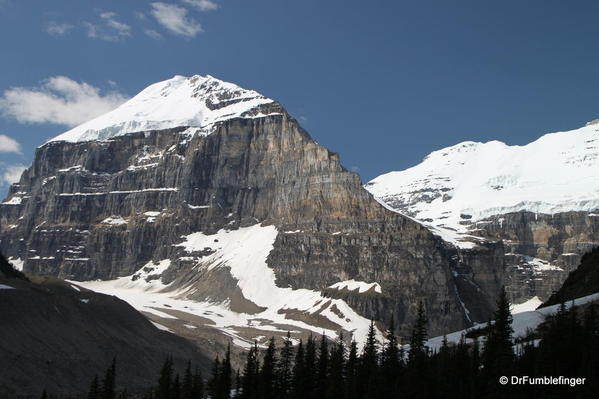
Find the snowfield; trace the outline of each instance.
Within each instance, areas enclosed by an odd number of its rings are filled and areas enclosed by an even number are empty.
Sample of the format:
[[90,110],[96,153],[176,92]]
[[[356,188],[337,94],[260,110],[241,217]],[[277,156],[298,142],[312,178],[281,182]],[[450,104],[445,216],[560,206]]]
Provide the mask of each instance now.
[[490,216],[525,210],[531,212],[549,214],[568,211],[591,211],[599,209],[599,180],[596,175],[599,170],[599,123],[590,123],[576,130],[547,134],[524,146],[511,146],[499,141],[481,142],[465,142],[433,152],[418,165],[408,169],[384,174],[366,184],[365,188],[392,208],[435,228],[438,235],[446,235],[450,241],[460,244],[459,235],[466,234],[470,228],[465,221],[475,222]]

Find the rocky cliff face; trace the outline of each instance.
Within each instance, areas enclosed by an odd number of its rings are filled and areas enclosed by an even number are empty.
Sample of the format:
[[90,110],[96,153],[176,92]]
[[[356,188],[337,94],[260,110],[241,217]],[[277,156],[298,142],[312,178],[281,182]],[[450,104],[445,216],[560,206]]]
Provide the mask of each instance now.
[[[380,176],[367,184],[366,188],[391,207],[420,221],[433,231],[451,241],[456,248],[460,262],[486,264],[490,271],[504,269],[496,276],[502,279],[513,302],[519,303],[536,296],[544,300],[560,287],[569,272],[578,265],[581,255],[599,244],[599,218],[597,213],[599,188],[596,172],[599,167],[599,126],[594,122],[577,130],[548,134],[525,146],[511,146],[495,141],[484,143],[466,142],[431,153],[421,164],[409,169]],[[481,258],[481,248],[495,247],[495,251],[485,253],[486,259]]]
[[559,289],[569,273],[577,267],[583,254],[599,245],[599,218],[588,212],[563,212],[550,215],[524,211],[491,217],[476,223],[476,234],[502,240],[505,246],[506,288],[513,299],[517,301],[537,296],[543,300],[548,298]]
[[[365,332],[370,318],[385,322],[393,312],[400,324],[400,334],[408,334],[419,301],[425,302],[432,333],[437,335],[488,318],[502,272],[490,269],[481,262],[467,261],[470,273],[455,274],[450,258],[456,254],[421,224],[384,208],[361,187],[360,177],[342,168],[337,155],[318,145],[277,102],[263,100],[232,117],[210,120],[209,127],[185,125],[125,134],[108,134],[115,130],[87,126],[85,140],[71,132],[38,148],[33,165],[23,173],[20,182],[12,186],[7,200],[0,205],[0,249],[10,257],[22,259],[25,272],[57,276],[87,282],[96,279],[111,280],[115,284],[98,287],[106,292],[154,294],[152,305],[133,295],[130,301],[139,308],[156,309],[180,317],[183,312],[189,320],[200,314],[190,309],[203,306],[201,315],[238,340],[270,335],[274,325],[285,332],[291,326],[319,331],[345,329],[359,335]],[[199,84],[210,87],[224,105],[214,106],[216,100],[200,99],[212,113],[214,108],[225,114],[221,107],[247,105],[250,100],[235,98],[239,90],[226,86],[223,95],[209,78],[195,77],[181,83],[192,86],[192,93],[202,92],[196,87]],[[380,284],[381,292],[339,292],[329,287],[340,281],[352,280]],[[178,316],[157,301],[176,298],[181,306]],[[242,335],[242,327],[255,329]],[[496,250],[487,251],[491,258]]]

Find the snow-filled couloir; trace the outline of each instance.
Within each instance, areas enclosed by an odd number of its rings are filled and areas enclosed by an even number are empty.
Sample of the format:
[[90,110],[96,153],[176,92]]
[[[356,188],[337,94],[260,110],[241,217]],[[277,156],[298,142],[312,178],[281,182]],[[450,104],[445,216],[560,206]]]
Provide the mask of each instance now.
[[366,184],[366,189],[389,206],[430,226],[446,232],[466,233],[474,227],[471,223],[490,216],[522,211],[551,214],[568,211],[593,211],[599,208],[599,123],[593,121],[580,129],[547,134],[524,146],[511,146],[497,140],[485,143],[465,142],[433,152],[418,165],[408,169],[384,174]]
[[114,110],[82,124],[50,140],[55,141],[79,142],[106,139],[135,132],[182,127],[188,127],[206,133],[210,131],[210,127],[217,122],[238,117],[251,118],[279,112],[275,110],[267,110],[261,107],[275,102],[254,91],[241,88],[237,85],[220,80],[209,75],[205,76],[195,75],[191,77],[178,76],[153,84]]

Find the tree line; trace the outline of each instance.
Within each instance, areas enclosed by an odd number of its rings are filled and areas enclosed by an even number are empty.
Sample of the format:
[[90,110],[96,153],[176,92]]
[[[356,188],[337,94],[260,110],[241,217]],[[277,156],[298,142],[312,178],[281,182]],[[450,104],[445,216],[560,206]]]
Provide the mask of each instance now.
[[[180,374],[174,370],[172,359],[165,359],[155,386],[140,395],[132,396],[115,390],[115,362],[110,366],[100,382],[97,377],[91,383],[88,399],[126,399],[132,397],[150,399],[302,399],[473,398],[595,398],[599,388],[599,337],[598,306],[590,303],[583,311],[573,306],[568,309],[564,304],[535,331],[530,331],[526,337],[514,340],[511,315],[506,294],[502,289],[493,318],[486,327],[472,330],[455,344],[445,338],[438,350],[427,347],[427,322],[424,308],[421,304],[408,342],[400,345],[392,318],[382,343],[377,340],[375,326],[373,321],[362,349],[353,341],[348,344],[341,336],[333,342],[325,337],[310,337],[294,346],[289,333],[278,347],[273,337],[264,351],[255,344],[248,350],[244,367],[235,371],[231,364],[230,347],[222,358],[215,358],[209,378],[204,379],[199,369],[192,370],[191,364]],[[560,385],[500,384],[501,376],[558,377],[586,377],[585,384],[578,386]]]

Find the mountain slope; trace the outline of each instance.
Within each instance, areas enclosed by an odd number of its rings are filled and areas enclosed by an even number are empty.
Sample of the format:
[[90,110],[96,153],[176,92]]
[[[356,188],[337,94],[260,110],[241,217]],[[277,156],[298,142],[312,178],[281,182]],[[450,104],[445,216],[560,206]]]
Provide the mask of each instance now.
[[[33,165],[23,173],[20,182],[12,186],[7,200],[0,205],[0,248],[16,259],[22,259],[25,272],[54,275],[78,281],[109,280],[105,283],[83,283],[105,292],[120,292],[146,311],[152,302],[169,298],[169,308],[158,302],[160,315],[197,321],[201,315],[205,327],[216,326],[241,346],[261,337],[284,333],[288,330],[325,332],[332,337],[341,329],[361,340],[371,318],[384,322],[394,313],[402,334],[408,335],[420,301],[424,302],[430,317],[430,329],[439,333],[488,318],[497,294],[499,277],[481,283],[476,277],[495,273],[482,264],[480,274],[456,277],[445,244],[417,222],[384,208],[362,188],[359,177],[343,168],[337,155],[318,145],[279,104],[217,80],[197,76],[183,80],[177,77],[158,86],[185,88],[158,96],[141,94],[115,111],[117,116],[102,116],[39,147]],[[231,100],[236,110],[198,121],[189,117],[215,107],[214,92],[243,93],[216,98],[226,105]],[[161,102],[194,111],[170,120],[169,114],[154,113]],[[379,283],[380,291],[345,290],[338,283],[352,280],[368,285]],[[255,236],[263,237],[236,257],[234,242],[244,242]],[[128,119],[135,128],[162,128],[130,133]],[[264,292],[255,293],[254,281],[263,281]],[[192,91],[210,82],[210,90]],[[137,116],[152,123],[138,125]]]
[[593,294],[599,292],[599,246],[583,256],[580,265],[575,270],[570,273],[561,288],[550,297],[542,306],[554,305],[563,302],[567,302],[580,297]]
[[45,387],[52,394],[86,393],[93,375],[102,373],[116,355],[117,361],[117,384],[121,387],[134,391],[154,384],[161,364],[171,354],[178,368],[183,368],[188,359],[207,371],[211,361],[200,352],[195,345],[172,334],[159,330],[128,304],[114,297],[96,293],[55,278],[33,276],[31,282],[16,278],[0,278],[0,364],[0,397],[14,397],[21,395],[38,396]]
[[463,253],[485,242],[500,241],[505,253],[506,283],[512,299],[517,302],[537,296],[545,299],[560,286],[568,272],[578,265],[581,255],[599,244],[599,181],[596,176],[599,165],[599,124],[593,121],[584,127],[571,131],[548,134],[525,146],[509,146],[496,140],[486,143],[465,142],[431,153],[422,163],[406,170],[381,175],[364,185],[370,192],[391,207],[424,223],[435,233],[451,241]]

